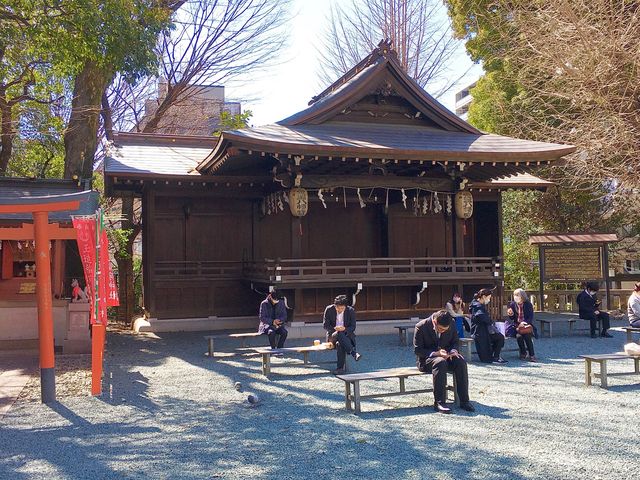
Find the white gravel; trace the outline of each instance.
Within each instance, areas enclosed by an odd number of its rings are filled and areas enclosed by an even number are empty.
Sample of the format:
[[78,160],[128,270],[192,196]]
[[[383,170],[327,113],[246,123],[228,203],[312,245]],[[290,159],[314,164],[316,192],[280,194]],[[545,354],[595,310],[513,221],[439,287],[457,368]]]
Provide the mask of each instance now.
[[[614,331],[615,338],[593,340],[584,335],[537,340],[536,345],[540,363],[532,364],[517,361],[517,353],[504,353],[509,363],[503,366],[470,363],[470,394],[478,410],[474,415],[457,411],[448,416],[431,411],[432,394],[363,401],[363,412],[359,417],[344,410],[344,385],[323,368],[279,367],[280,359],[273,359],[271,379],[261,376],[259,357],[231,353],[235,344],[220,342],[220,353],[214,361],[204,356],[206,344],[200,333],[163,334],[159,337],[110,334],[106,361],[105,394],[98,398],[70,398],[52,406],[21,400],[0,421],[0,479],[83,478],[107,479],[150,478],[242,478],[521,479],[632,479],[640,475],[640,376],[611,378],[609,390],[584,386],[584,366],[577,354],[620,351],[625,335]],[[358,346],[364,357],[358,364],[349,361],[352,372],[415,364],[411,347],[399,347],[397,336],[358,337]],[[632,362],[612,362],[610,371],[632,371]],[[385,390],[385,382],[364,384],[362,391]],[[424,385],[431,377],[409,378],[407,387]],[[250,406],[246,400],[251,392],[260,396],[260,405]],[[315,357],[322,360],[335,358],[333,352]],[[294,340],[290,344],[310,344],[312,340]],[[243,392],[236,391],[235,382],[242,383]]]

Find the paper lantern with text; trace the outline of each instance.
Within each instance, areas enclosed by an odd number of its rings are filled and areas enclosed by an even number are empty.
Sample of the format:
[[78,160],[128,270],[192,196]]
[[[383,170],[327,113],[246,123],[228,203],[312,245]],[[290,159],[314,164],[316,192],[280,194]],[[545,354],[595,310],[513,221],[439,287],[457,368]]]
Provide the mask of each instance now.
[[455,195],[455,208],[456,214],[459,218],[463,219],[467,219],[471,217],[473,213],[473,198],[472,194],[468,191],[462,190],[464,191],[458,191]]
[[308,193],[306,189],[299,187],[293,187],[289,192],[289,204],[292,215],[296,217],[302,217],[306,215],[308,210]]

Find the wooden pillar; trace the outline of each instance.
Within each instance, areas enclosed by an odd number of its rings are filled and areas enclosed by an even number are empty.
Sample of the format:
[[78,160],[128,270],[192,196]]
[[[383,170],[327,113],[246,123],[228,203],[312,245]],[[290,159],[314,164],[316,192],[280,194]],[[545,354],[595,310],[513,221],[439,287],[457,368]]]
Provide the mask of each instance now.
[[304,229],[303,218],[305,217],[300,217],[300,218],[292,216],[291,219],[291,254],[293,259],[298,259],[302,257],[302,247],[303,235],[305,235]]
[[62,296],[64,288],[64,276],[65,254],[65,245],[63,240],[55,240],[53,243],[52,274],[53,294],[59,298]]
[[545,311],[544,288],[544,248],[541,246],[539,246],[539,297],[540,295],[539,302],[539,311]]
[[2,246],[2,269],[0,278],[4,280],[13,278],[13,253],[11,245],[9,241],[5,240]]
[[143,282],[143,303],[146,310],[150,312],[151,316],[156,316],[156,304],[154,284],[154,266],[156,259],[156,250],[154,249],[153,234],[153,229],[155,225],[155,207],[156,197],[155,193],[151,188],[147,188],[143,194],[142,209],[142,215],[143,219],[142,226],[142,260]]
[[606,301],[604,306],[607,310],[611,308],[610,284],[609,273],[608,245],[608,244],[604,243],[601,248],[602,249],[603,263],[603,276],[605,283]]
[[54,330],[53,326],[52,303],[51,274],[48,227],[48,212],[33,212],[34,224],[36,271],[36,291],[38,310],[38,320],[41,380],[41,399],[44,404],[56,401],[55,386]]

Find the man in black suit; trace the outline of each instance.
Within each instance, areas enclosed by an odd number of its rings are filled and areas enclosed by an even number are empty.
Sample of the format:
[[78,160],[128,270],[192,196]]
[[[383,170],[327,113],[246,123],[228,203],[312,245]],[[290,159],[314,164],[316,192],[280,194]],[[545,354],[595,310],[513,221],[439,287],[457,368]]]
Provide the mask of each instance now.
[[346,353],[350,354],[357,361],[361,358],[361,354],[356,351],[355,342],[355,333],[356,325],[355,312],[354,308],[348,305],[348,298],[344,295],[339,295],[335,299],[333,304],[326,307],[323,318],[323,326],[327,333],[327,340],[335,345],[337,352],[337,369],[331,372],[335,375],[345,374]]
[[599,310],[600,302],[596,297],[599,288],[599,284],[595,282],[588,282],[585,287],[585,290],[576,296],[576,302],[579,308],[579,317],[590,321],[590,332],[592,338],[598,338],[597,327],[597,320],[601,320],[602,329],[600,337],[613,338],[607,331],[610,327],[610,318],[608,313]]
[[434,410],[443,413],[451,413],[451,409],[446,406],[446,396],[447,372],[453,372],[457,386],[457,391],[460,402],[460,407],[464,410],[472,412],[476,410],[469,400],[467,363],[458,351],[459,339],[456,328],[452,328],[453,319],[445,310],[435,312],[432,316],[417,323],[414,336],[414,350],[417,357],[417,366],[420,371],[433,374],[434,404]]

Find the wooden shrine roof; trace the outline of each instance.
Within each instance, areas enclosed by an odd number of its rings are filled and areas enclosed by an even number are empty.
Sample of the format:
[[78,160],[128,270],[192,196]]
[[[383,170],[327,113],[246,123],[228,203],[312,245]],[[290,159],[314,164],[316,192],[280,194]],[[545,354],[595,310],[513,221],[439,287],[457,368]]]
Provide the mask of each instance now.
[[[479,174],[477,166],[469,178],[479,180],[504,177],[528,170],[524,168],[511,168],[538,162],[549,163],[575,151],[575,146],[525,140],[483,133],[449,111],[408,76],[388,43],[381,42],[371,54],[312,100],[309,107],[275,124],[222,132],[215,148],[196,169],[204,174],[224,174],[259,165],[259,161],[250,163],[247,157],[256,152],[263,157],[279,158],[279,155],[311,157],[316,160],[320,157],[347,157],[371,160],[461,162],[468,164],[481,164],[485,172]],[[270,169],[273,165],[272,161],[266,166]]]
[[169,135],[156,135],[132,133],[117,133],[114,137],[114,143],[108,147],[105,159],[105,173],[113,175],[121,174],[164,175],[199,175],[195,168],[211,151],[218,137],[175,136]]
[[575,151],[573,146],[516,139],[498,135],[454,132],[428,127],[394,124],[373,124],[338,122],[329,122],[318,125],[308,125],[290,126],[275,124],[260,127],[223,132],[221,141],[216,148],[198,167],[198,171],[219,171],[231,156],[220,155],[226,153],[231,145],[237,150],[254,151],[294,155],[353,157],[380,159],[455,161],[477,163],[483,162],[520,163],[554,160]]

